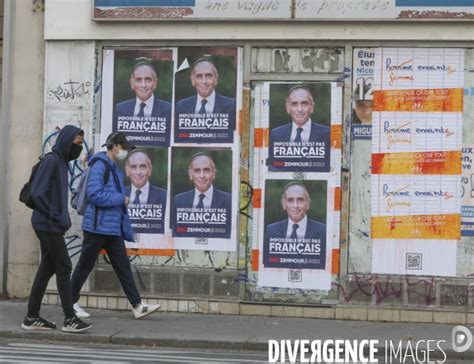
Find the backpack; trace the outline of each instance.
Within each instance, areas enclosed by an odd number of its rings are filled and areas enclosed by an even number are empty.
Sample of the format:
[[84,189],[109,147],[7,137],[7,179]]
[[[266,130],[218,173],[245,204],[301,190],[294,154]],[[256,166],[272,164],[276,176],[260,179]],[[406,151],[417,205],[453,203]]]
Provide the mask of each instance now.
[[108,163],[102,159],[98,158],[93,161],[90,165],[83,173],[75,190],[72,195],[71,200],[71,204],[72,208],[76,210],[79,215],[83,216],[89,203],[87,195],[87,183],[89,176],[91,168],[95,163],[97,161],[101,161],[105,166],[105,172],[103,178],[104,186],[108,182],[110,175],[110,167]]
[[43,158],[48,155],[54,153],[50,152],[49,153],[42,155],[39,157],[39,161],[32,167],[31,173],[29,179],[24,185],[21,190],[19,196],[19,201],[23,203],[28,207],[31,209],[35,209],[36,207],[31,195],[31,185],[37,170],[40,165]]

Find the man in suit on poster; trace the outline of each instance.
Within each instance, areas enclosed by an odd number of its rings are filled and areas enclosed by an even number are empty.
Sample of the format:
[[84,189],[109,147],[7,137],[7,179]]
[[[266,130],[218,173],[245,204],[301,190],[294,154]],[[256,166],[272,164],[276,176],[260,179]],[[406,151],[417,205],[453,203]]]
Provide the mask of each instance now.
[[[330,139],[331,135],[330,128],[324,125],[313,122],[311,116],[314,111],[314,100],[309,90],[305,87],[301,85],[297,85],[290,89],[285,104],[285,109],[291,118],[290,122],[279,127],[273,128],[270,132],[269,155],[271,160],[275,160],[274,152],[274,144],[280,142],[291,142],[297,145],[304,145],[310,143],[323,143],[325,150],[325,154],[322,160],[325,171],[329,171]],[[270,163],[269,170],[280,170]]]
[[153,185],[149,183],[149,179],[151,176],[153,167],[150,157],[144,152],[136,150],[136,151],[131,152],[126,162],[125,169],[126,174],[130,179],[131,185],[126,187],[126,194],[130,199],[130,203],[137,205],[150,204],[161,205],[163,206],[163,215],[166,207],[166,190],[162,188]]
[[314,101],[312,96],[308,89],[303,86],[298,85],[290,88],[285,104],[286,112],[291,116],[291,122],[282,126],[272,129],[270,135],[270,143],[287,141],[290,142],[307,142],[324,141],[329,148],[330,134],[330,128],[326,126],[316,123],[311,120],[311,115],[314,111]]
[[235,100],[219,94],[214,90],[218,83],[219,77],[217,70],[213,62],[207,58],[200,58],[193,63],[191,74],[191,82],[196,91],[196,95],[180,100],[176,102],[176,108],[177,120],[180,114],[215,114],[213,113],[226,114],[229,116],[229,123],[233,128],[235,120]]
[[144,58],[138,61],[133,68],[131,73],[129,82],[131,88],[136,94],[135,98],[117,104],[114,111],[114,124],[116,127],[119,117],[131,117],[144,118],[148,117],[165,118],[168,125],[171,123],[171,104],[156,97],[154,93],[158,83],[158,78],[155,70],[149,60]]
[[267,226],[265,232],[265,245],[271,238],[288,239],[320,239],[323,245],[326,239],[326,224],[310,219],[306,214],[310,207],[311,200],[308,192],[305,186],[298,182],[291,182],[285,186],[285,189],[281,198],[282,209],[286,211],[288,218],[284,220],[276,222]]
[[210,156],[204,153],[196,153],[192,157],[188,167],[188,173],[189,179],[194,183],[194,189],[179,194],[174,197],[172,211],[172,217],[173,236],[176,236],[177,216],[178,210],[183,208],[194,209],[199,212],[211,209],[219,209],[226,212],[225,233],[218,236],[221,237],[230,238],[231,228],[231,211],[232,197],[230,193],[216,189],[213,185],[217,171],[214,162]]

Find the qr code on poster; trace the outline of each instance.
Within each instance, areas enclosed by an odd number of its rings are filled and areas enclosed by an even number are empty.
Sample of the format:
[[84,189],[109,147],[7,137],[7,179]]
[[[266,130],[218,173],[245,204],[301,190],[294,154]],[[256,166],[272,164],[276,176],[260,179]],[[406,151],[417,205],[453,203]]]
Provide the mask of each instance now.
[[196,238],[195,243],[198,244],[208,244],[208,239],[204,237],[198,237],[200,238]]
[[293,176],[295,180],[305,180],[306,178],[306,173],[304,172],[294,172]]
[[302,270],[300,269],[289,269],[289,274],[288,281],[291,282],[302,282]]
[[422,268],[422,254],[420,253],[407,253],[406,256],[406,269],[409,270],[421,270]]

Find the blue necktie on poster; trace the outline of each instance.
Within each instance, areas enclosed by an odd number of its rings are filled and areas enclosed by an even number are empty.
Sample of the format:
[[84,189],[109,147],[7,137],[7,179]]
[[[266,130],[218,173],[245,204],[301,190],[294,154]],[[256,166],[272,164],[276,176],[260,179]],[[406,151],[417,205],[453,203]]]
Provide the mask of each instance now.
[[139,195],[140,197],[141,192],[140,190],[136,190],[135,195],[135,200],[134,198],[133,204],[138,205],[140,204]]
[[290,239],[297,239],[297,230],[299,226],[298,224],[293,224],[293,229],[291,234]]
[[297,129],[297,134],[294,140],[294,142],[302,142],[301,135],[301,134],[303,130],[304,129],[300,127],[298,128]]
[[199,111],[200,114],[206,114],[206,112],[205,105],[207,104],[207,100],[205,99],[204,98],[201,102],[201,107]]
[[204,208],[203,201],[205,197],[205,194],[201,193],[199,196],[199,201],[196,207],[199,208],[203,209]]
[[145,103],[141,103],[140,105],[140,109],[138,115],[136,116],[140,117],[144,117],[144,109],[146,106],[146,104]]

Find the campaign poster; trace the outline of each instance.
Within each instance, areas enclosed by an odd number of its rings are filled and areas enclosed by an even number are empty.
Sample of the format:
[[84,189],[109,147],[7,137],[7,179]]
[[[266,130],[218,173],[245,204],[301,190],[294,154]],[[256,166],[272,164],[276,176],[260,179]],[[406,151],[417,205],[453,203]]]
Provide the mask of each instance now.
[[327,234],[326,230],[327,218],[327,181],[322,180],[316,181],[265,180],[265,201],[264,224],[265,228],[263,246],[263,267],[270,268],[315,269],[325,270],[326,264]]
[[462,145],[462,122],[463,117],[462,112],[423,112],[403,113],[395,111],[389,112],[380,112],[374,112],[375,121],[372,132],[374,138],[377,138],[377,149],[373,148],[373,152],[382,153],[430,152],[460,150]]
[[236,124],[237,64],[238,66],[237,48],[187,47],[178,48],[178,69],[175,76],[175,100],[174,139],[175,143],[233,143]]
[[231,238],[231,234],[233,222],[232,215],[233,154],[231,148],[214,149],[202,148],[172,147],[171,193],[171,206],[170,225],[173,237],[190,238],[197,238],[203,245],[207,244],[206,239],[215,238],[227,239]]
[[[113,60],[104,63],[104,67],[113,67],[113,77],[112,84],[104,83],[104,88],[113,88],[106,93],[111,96],[103,99],[103,116],[112,117],[112,131],[124,132],[130,142],[138,146],[150,147],[169,146],[170,138],[172,106],[173,74],[174,70],[173,51],[169,49],[141,49],[139,50],[113,50]],[[102,122],[107,122],[107,117],[103,118]],[[109,105],[110,97],[113,101]]]
[[460,193],[462,174],[462,154],[464,54],[462,49],[425,48],[384,48],[376,54],[373,101],[372,176],[372,214],[371,218],[372,258],[372,273],[455,276],[457,243],[461,236],[461,202]]
[[275,83],[270,85],[269,112],[269,154],[267,163],[269,171],[276,172],[329,172],[330,168],[331,138],[331,83]]
[[380,48],[355,48],[353,55],[352,103],[352,133],[354,139],[371,139],[372,127],[373,97],[373,87],[374,79],[375,59],[376,53],[380,52]]
[[138,243],[146,235],[151,235],[164,234],[165,230],[165,217],[167,205],[167,185],[168,163],[168,148],[138,148],[129,154],[124,164],[123,169],[126,175],[125,186],[125,191],[126,195],[130,200],[127,206],[128,212],[132,226],[136,235],[135,239]]
[[[382,216],[435,215],[442,211],[446,214],[455,214],[459,213],[459,199],[455,198],[459,190],[459,176],[455,175],[441,176],[443,175],[415,175],[411,174],[391,175],[378,174],[373,176],[371,183],[371,204],[372,216]],[[394,219],[391,227],[392,232],[398,228],[401,222]],[[440,235],[440,230],[436,232]]]

